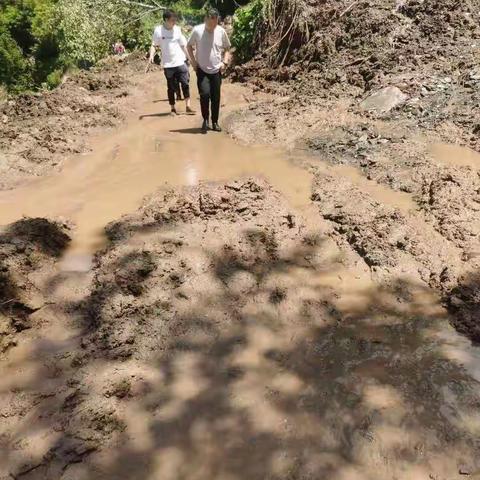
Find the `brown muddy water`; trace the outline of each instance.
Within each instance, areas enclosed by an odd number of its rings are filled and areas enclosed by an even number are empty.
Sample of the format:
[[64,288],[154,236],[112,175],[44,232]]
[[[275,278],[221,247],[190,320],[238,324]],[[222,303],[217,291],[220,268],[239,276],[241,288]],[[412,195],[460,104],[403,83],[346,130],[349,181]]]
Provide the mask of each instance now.
[[[164,352],[157,344],[147,362],[99,359],[84,366],[83,386],[95,407],[106,402],[103,382],[126,375],[150,380],[149,394],[123,400],[128,441],[99,454],[91,464],[107,473],[100,474],[79,462],[60,475],[35,478],[195,479],[242,480],[329,478],[343,480],[391,479],[412,480],[456,478],[463,462],[472,465],[480,435],[480,351],[449,326],[447,315],[433,293],[419,286],[405,297],[402,284],[383,287],[374,284],[368,271],[341,257],[332,242],[313,247],[307,256],[325,262],[328,268],[293,263],[266,268],[266,284],[281,285],[286,299],[277,305],[264,300],[269,285],[253,285],[251,293],[239,295],[236,288],[253,275],[247,270],[235,272],[240,280],[224,284],[213,276],[210,258],[202,259],[201,251],[225,239],[202,238],[203,227],[186,226],[183,235],[191,240],[191,252],[180,252],[199,269],[183,286],[183,297],[171,295],[179,330],[191,337],[196,349]],[[131,118],[123,128],[94,141],[92,153],[69,160],[61,173],[0,194],[0,224],[6,224],[25,216],[61,216],[76,223],[72,245],[64,260],[63,270],[88,270],[92,253],[105,244],[104,227],[109,222],[135,210],[145,196],[167,186],[193,186],[202,181],[227,180],[241,176],[264,176],[312,226],[319,222],[310,205],[312,174],[290,162],[294,154],[268,147],[238,145],[225,134],[198,133],[199,116],[166,117],[167,103],[154,101],[164,95],[162,86],[140,107],[141,117]],[[80,344],[82,331],[68,330],[62,316],[56,325],[48,310],[37,314],[54,324],[13,352],[0,380],[0,393],[31,391],[51,360],[52,344],[65,357]],[[8,460],[22,463],[24,452],[37,459],[62,439],[60,435],[33,406],[28,415],[9,426],[8,436],[18,441]],[[354,168],[321,164],[319,168],[352,181],[378,200],[408,213],[416,209],[408,194],[394,192],[365,179]],[[236,86],[226,86],[227,110],[239,106],[241,95]],[[72,372],[51,374],[48,385],[59,389]],[[328,312],[326,324],[316,309]],[[313,306],[311,315],[304,312],[302,305]],[[160,317],[154,319],[152,333],[161,322]],[[230,231],[232,244],[240,234]],[[114,333],[122,320],[115,318]],[[69,294],[59,291],[59,300]]]
[[467,166],[476,169],[480,169],[480,154],[468,148],[457,145],[441,144],[435,144],[430,147],[431,154],[437,162],[450,166]]
[[[110,222],[136,209],[144,197],[162,187],[183,185],[191,186],[203,181],[217,181],[251,175],[264,177],[289,200],[293,207],[303,210],[309,203],[312,176],[303,169],[293,165],[289,159],[293,154],[272,147],[239,145],[226,135],[212,132],[203,136],[198,130],[199,116],[180,115],[173,118],[166,112],[168,104],[154,99],[163,97],[160,87],[152,99],[139,107],[140,115],[133,116],[121,129],[93,141],[91,153],[75,157],[67,161],[61,173],[35,181],[14,190],[0,193],[0,224],[7,224],[24,216],[35,217],[62,217],[75,223],[73,241],[63,264],[66,270],[88,270],[92,254],[105,244],[104,227]],[[412,199],[405,193],[397,192],[365,179],[355,168],[346,166],[325,166],[321,168],[347,178],[367,191],[378,200],[406,211],[415,208]],[[240,88],[229,85],[225,90],[227,102],[224,112],[237,108],[241,103]]]

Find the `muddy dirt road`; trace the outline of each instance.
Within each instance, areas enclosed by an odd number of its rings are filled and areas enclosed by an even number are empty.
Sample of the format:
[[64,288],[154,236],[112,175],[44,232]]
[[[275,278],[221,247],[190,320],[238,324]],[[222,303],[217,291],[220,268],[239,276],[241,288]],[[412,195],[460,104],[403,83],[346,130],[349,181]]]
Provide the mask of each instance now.
[[[68,160],[61,172],[0,194],[0,232],[2,348],[0,360],[0,478],[85,480],[90,479],[346,479],[449,480],[476,473],[480,442],[480,350],[453,328],[456,316],[445,309],[445,294],[460,288],[459,280],[473,272],[471,263],[464,261],[462,246],[442,235],[412,194],[366,178],[361,169],[325,161],[302,152],[237,143],[225,134],[198,135],[198,116],[165,117],[164,85],[138,79],[135,112],[120,129],[92,139],[93,153]],[[248,90],[239,86],[225,85],[225,116],[242,107]],[[227,121],[231,131],[241,138],[245,124]],[[460,309],[468,283],[454,296]],[[20,220],[22,216],[49,218]]]

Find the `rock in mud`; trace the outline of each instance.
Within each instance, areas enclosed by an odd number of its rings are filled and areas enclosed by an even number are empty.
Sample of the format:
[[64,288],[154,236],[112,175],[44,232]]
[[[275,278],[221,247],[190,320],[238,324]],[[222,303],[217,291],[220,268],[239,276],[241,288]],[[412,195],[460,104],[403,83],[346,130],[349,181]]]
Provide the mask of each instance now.
[[366,111],[375,111],[381,113],[387,113],[396,107],[404,103],[408,98],[398,87],[386,87],[368,97],[359,104],[361,108]]

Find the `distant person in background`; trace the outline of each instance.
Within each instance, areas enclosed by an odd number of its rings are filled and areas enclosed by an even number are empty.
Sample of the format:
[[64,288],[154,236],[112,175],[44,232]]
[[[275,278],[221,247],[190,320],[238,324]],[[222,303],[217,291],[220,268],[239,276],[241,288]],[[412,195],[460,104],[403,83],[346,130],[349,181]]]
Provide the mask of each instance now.
[[125,52],[125,48],[121,40],[117,40],[115,44],[113,46],[114,54],[117,55],[123,55]]
[[156,49],[160,47],[161,53],[161,62],[167,82],[167,92],[172,115],[176,115],[175,98],[180,84],[186,103],[186,111],[189,113],[194,113],[190,106],[190,96],[189,83],[190,79],[189,70],[187,63],[188,54],[186,48],[187,42],[179,27],[176,26],[177,18],[176,13],[171,10],[165,10],[163,14],[164,24],[156,27],[153,34],[152,43],[149,60],[150,63],[154,63]]
[[211,103],[212,130],[220,132],[222,128],[218,125],[221,95],[222,74],[230,59],[229,51],[231,47],[229,38],[224,28],[219,25],[219,12],[215,9],[209,9],[206,14],[204,24],[199,25],[194,28],[188,42],[188,51],[192,65],[197,74],[197,84],[200,96],[201,109],[203,118],[202,133],[208,133]]
[[228,35],[230,38],[233,32],[233,17],[229,15],[225,17],[223,23],[223,27]]

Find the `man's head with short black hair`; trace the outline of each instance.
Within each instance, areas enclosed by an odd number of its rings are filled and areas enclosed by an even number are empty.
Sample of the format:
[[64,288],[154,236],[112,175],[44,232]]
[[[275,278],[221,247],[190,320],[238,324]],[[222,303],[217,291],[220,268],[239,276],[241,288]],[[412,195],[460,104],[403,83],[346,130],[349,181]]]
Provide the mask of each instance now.
[[211,8],[207,9],[205,16],[207,18],[219,18],[220,14],[218,10],[214,8]]
[[205,23],[208,30],[214,30],[215,28],[218,24],[220,15],[218,10],[214,8],[210,8],[206,10],[205,19]]
[[166,25],[172,28],[175,24],[178,18],[177,14],[172,10],[168,9],[166,9],[163,13],[163,19]]

